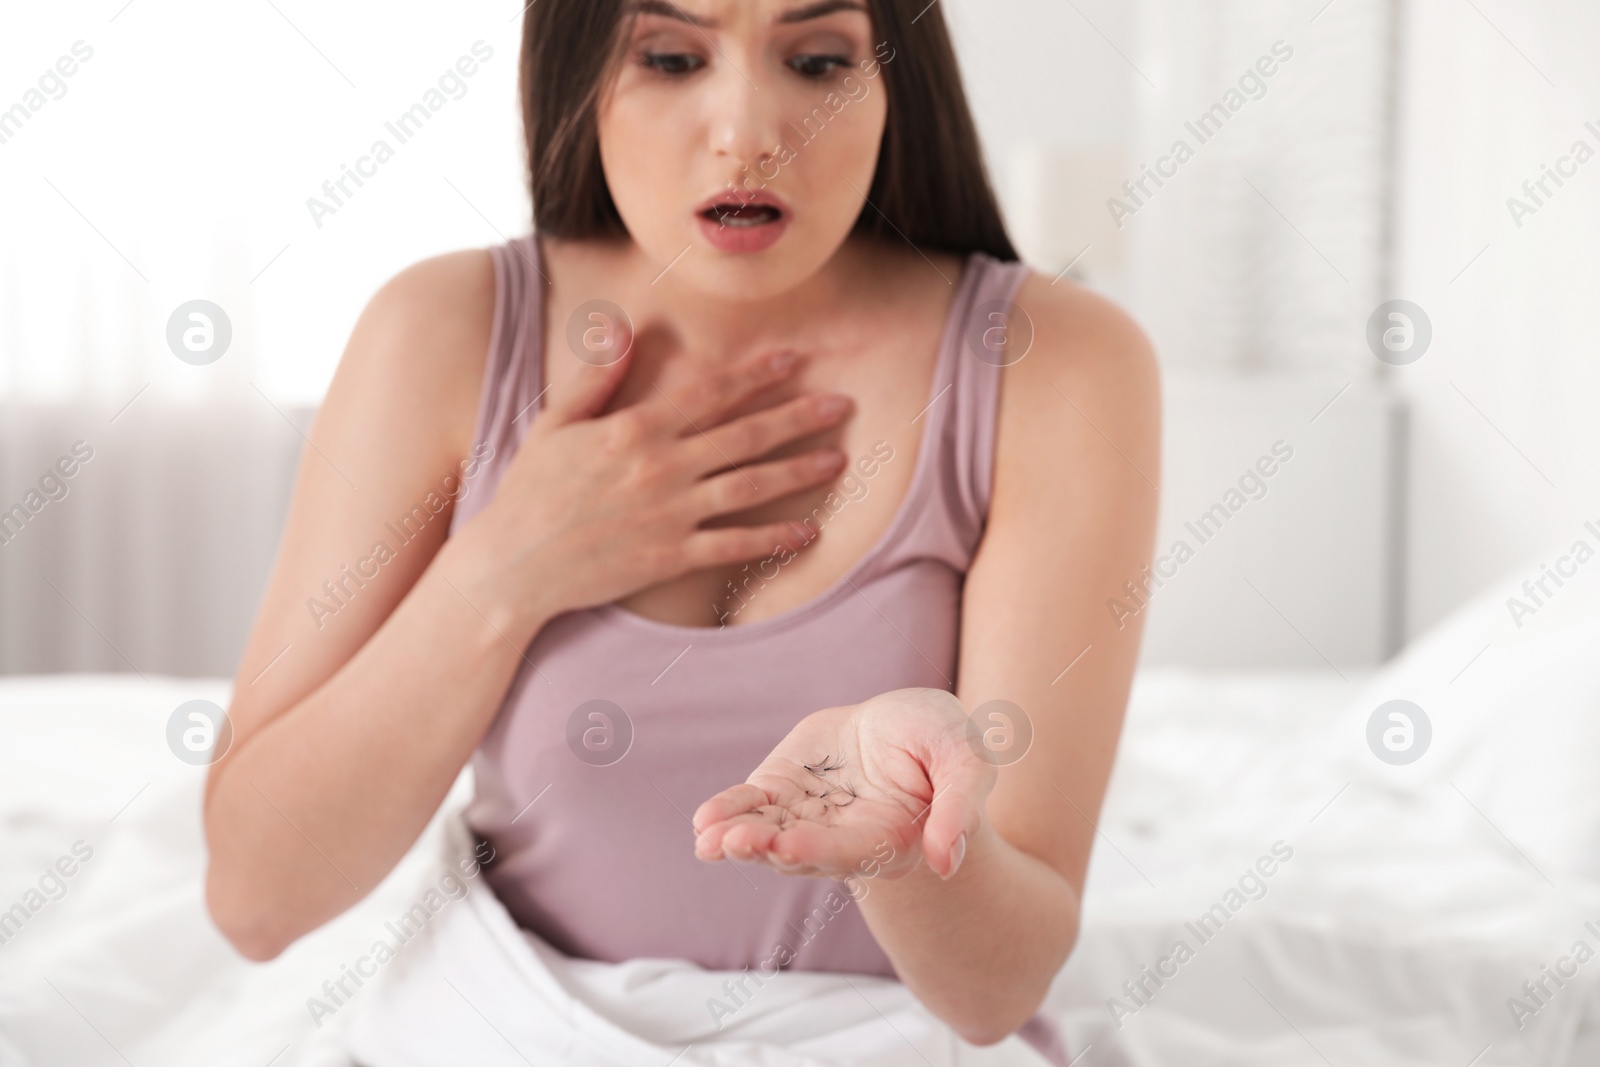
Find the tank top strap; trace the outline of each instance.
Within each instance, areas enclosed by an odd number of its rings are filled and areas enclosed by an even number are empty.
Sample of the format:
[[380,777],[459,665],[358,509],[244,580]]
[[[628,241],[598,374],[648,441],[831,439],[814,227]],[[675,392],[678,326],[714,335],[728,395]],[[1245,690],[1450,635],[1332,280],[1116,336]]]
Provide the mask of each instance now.
[[1028,345],[1031,331],[1013,301],[1029,271],[1024,263],[1001,261],[980,251],[970,254],[947,323],[936,365],[933,401],[920,417],[933,423],[925,426],[908,502],[909,528],[879,566],[887,570],[915,558],[936,558],[964,573],[976,550],[986,523],[992,486],[1000,391],[1005,365],[1019,358],[1018,347]]
[[1005,367],[1021,358],[1032,341],[1032,328],[1014,301],[1029,272],[1025,263],[1000,261],[980,252],[971,259],[975,274],[957,339],[949,340],[959,348],[952,373],[955,399],[948,412],[961,496],[960,509],[963,521],[973,529],[975,541],[986,520],[992,487],[1001,387]]
[[451,523],[452,533],[485,506],[495,493],[501,474],[525,435],[543,392],[543,272],[537,235],[531,233],[491,248],[496,286],[493,321],[473,438],[474,444],[486,444],[493,449],[475,486],[457,500]]

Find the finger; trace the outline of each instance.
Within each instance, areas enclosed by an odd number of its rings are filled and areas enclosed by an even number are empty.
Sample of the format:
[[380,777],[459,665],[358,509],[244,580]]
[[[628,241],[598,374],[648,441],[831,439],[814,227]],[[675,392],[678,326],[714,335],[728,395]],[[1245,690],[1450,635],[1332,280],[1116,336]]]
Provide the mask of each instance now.
[[758,828],[768,825],[775,833],[779,819],[778,810],[773,806],[764,804],[759,808],[739,814],[729,819],[708,824],[696,837],[695,852],[697,858],[713,861],[729,857],[746,860],[759,858],[750,845],[751,832],[735,833],[743,826],[757,828],[754,832],[755,838],[764,839],[767,835]]
[[799,397],[771,408],[735,419],[688,439],[687,446],[697,473],[704,474],[766,455],[779,446],[841,422],[852,406],[851,398],[840,394],[817,394]]
[[685,541],[684,556],[691,570],[796,554],[816,541],[821,532],[799,522],[783,521],[752,527],[729,527],[696,531]]
[[775,863],[796,865],[840,873],[859,873],[863,861],[871,858],[882,841],[866,829],[840,825],[827,826],[811,820],[795,820],[786,829],[778,830],[764,841],[765,849]]
[[995,772],[993,766],[981,760],[963,743],[933,757],[928,776],[936,791],[922,833],[922,851],[931,869],[944,878],[951,876],[964,858],[967,845],[977,836],[983,816],[986,799],[994,784]]
[[724,790],[702,803],[695,811],[692,822],[697,835],[709,826],[745,813],[770,802],[765,791],[747,782]]
[[580,366],[576,374],[559,388],[551,388],[542,418],[551,426],[557,426],[598,415],[612,398],[631,364],[635,348],[632,330],[627,322],[606,320],[595,324],[591,330],[603,332],[595,349],[596,357],[580,359]]
[[836,449],[821,449],[798,456],[733,470],[701,481],[690,491],[689,500],[696,516],[702,519],[744,510],[828,481],[838,474],[846,462],[844,453]]
[[799,361],[797,354],[789,349],[748,358],[723,368],[701,372],[688,381],[664,390],[658,388],[649,405],[664,417],[668,413],[676,416],[686,433],[709,428],[734,407],[762,390],[787,378],[794,373]]
[[747,860],[762,859],[768,851],[773,840],[779,833],[779,827],[775,818],[765,815],[751,813],[739,816],[719,826],[721,832],[717,837],[716,846],[724,856]]
[[833,873],[809,864],[787,864],[769,852],[760,857],[765,864],[781,873],[801,877],[826,877]]

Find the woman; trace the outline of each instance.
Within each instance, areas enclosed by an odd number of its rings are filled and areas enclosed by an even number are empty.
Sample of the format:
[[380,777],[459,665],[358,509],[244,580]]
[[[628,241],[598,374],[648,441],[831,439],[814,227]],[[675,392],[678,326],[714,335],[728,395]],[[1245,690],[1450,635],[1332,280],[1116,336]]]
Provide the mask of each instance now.
[[[1159,403],[1155,361],[1139,329],[1102,299],[1017,264],[984,172],[941,10],[916,0],[543,0],[526,11],[522,83],[536,234],[493,249],[444,255],[401,272],[361,316],[310,437],[281,549],[229,708],[236,741],[207,784],[208,904],[218,926],[245,956],[263,961],[361,899],[406,853],[469,758],[478,784],[467,820],[495,855],[485,877],[517,921],[566,954],[603,960],[678,956],[711,968],[777,966],[895,976],[968,1042],[994,1044],[1029,1022],[1076,939],[1084,874],[1137,654],[1139,623],[1106,610],[1147,563],[1156,509]],[[813,921],[840,879],[852,886],[852,906]]]

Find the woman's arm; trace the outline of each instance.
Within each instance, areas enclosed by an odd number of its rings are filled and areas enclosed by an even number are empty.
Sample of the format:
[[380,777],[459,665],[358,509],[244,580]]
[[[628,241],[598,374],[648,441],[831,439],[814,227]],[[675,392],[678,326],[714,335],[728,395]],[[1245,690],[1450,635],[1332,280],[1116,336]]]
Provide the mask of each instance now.
[[229,713],[235,740],[207,781],[205,818],[210,855],[206,897],[217,926],[251,959],[272,958],[297,936],[352,905],[392,868],[448,790],[519,661],[518,649],[495,633],[448,583],[448,567],[434,565],[450,522],[453,501],[444,488],[463,476],[483,373],[494,295],[493,265],[485,252],[431,259],[400,274],[376,295],[359,320],[311,431],[275,566],[236,677]]
[[1082,886],[1138,653],[1142,615],[1119,624],[1106,607],[1110,599],[1125,596],[1124,581],[1139,582],[1151,552],[1158,506],[1160,417],[1159,375],[1152,350],[1137,326],[1110,304],[1077,287],[1055,287],[1033,274],[1016,300],[1034,321],[1036,341],[1029,355],[1006,370],[988,526],[965,584],[957,693],[968,712],[999,698],[1021,707],[1035,730],[1032,746],[1021,760],[1003,766],[956,874],[944,881],[924,863],[905,878],[869,882],[860,907],[902,979],[926,1005],[974,1043],[992,1043],[1012,1032],[1035,1011],[1076,941]]
[[[936,689],[900,689],[849,707],[822,709],[801,720],[746,781],[707,800],[694,815],[696,854],[710,862],[729,857],[763,862],[792,874],[845,880],[898,974],[926,1006],[974,1044],[998,1042],[1033,1014],[1076,940],[1084,875],[1138,651],[1138,619],[1125,626],[1105,608],[1148,560],[1156,515],[1159,450],[1159,383],[1153,354],[1137,328],[1111,306],[1080,289],[1054,290],[1036,276],[1025,283],[1018,301],[1037,327],[1034,350],[1007,370],[987,530],[964,586],[958,697]],[[1015,751],[972,729],[967,713],[994,699],[1010,702],[1033,728],[1031,747]],[[984,730],[999,724],[985,713],[975,717]]]

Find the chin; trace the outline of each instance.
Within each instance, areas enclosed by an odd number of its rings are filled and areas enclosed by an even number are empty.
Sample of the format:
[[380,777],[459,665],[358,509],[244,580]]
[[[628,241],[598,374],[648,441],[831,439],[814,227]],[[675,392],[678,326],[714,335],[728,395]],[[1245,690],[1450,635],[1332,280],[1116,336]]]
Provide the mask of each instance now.
[[827,260],[827,256],[793,256],[778,247],[755,256],[726,254],[702,247],[690,251],[674,269],[674,273],[681,272],[679,282],[709,295],[727,300],[754,303],[776,298],[796,288],[814,275]]
[[[700,234],[694,234],[653,243],[650,249],[653,258],[662,263],[670,262],[688,244],[689,248],[671,269],[670,275],[678,284],[728,301],[757,302],[781,296],[808,281],[831,260],[843,244],[844,234],[832,242],[809,237],[791,228],[776,244],[760,252],[746,253],[727,252],[710,246]],[[661,248],[672,248],[671,252],[661,253]]]

